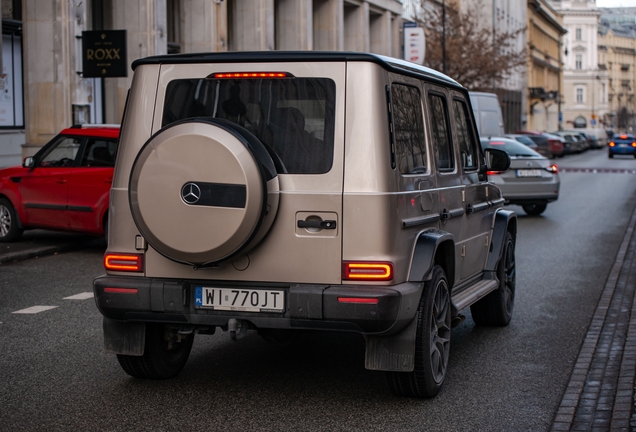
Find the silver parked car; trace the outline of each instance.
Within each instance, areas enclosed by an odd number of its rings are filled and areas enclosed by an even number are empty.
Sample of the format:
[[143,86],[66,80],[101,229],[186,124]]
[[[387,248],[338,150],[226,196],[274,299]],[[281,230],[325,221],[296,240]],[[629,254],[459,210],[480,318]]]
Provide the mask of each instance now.
[[521,205],[528,215],[540,215],[546,208],[548,203],[558,199],[560,184],[557,165],[552,163],[540,154],[515,140],[504,138],[481,139],[482,148],[498,148],[504,150],[510,155],[511,161],[510,169],[505,172],[488,171],[489,180],[499,187],[507,203]]

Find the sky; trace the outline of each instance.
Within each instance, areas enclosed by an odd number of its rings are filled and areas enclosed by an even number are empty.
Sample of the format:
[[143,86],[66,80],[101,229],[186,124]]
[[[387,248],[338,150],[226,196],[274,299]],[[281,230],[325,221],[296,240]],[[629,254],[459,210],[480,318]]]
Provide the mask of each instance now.
[[596,0],[596,3],[597,7],[621,7],[619,6],[628,7],[636,7],[636,0]]

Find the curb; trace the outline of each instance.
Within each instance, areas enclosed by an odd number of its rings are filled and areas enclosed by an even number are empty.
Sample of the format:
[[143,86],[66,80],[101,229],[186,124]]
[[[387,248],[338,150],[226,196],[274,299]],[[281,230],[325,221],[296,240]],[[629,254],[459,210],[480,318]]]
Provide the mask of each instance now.
[[[599,410],[609,411],[609,419],[599,419],[606,427],[611,423],[612,430],[616,428],[628,430],[635,371],[633,366],[636,353],[634,346],[636,342],[636,298],[632,299],[628,310],[631,312],[625,342],[620,353],[621,357],[619,365],[618,382],[614,392],[615,397],[604,396],[600,394],[586,394],[586,384],[593,384],[590,380],[599,381],[598,386],[602,387],[592,365],[595,355],[610,357],[612,361],[616,361],[617,350],[612,345],[610,354],[607,346],[599,346],[599,340],[604,336],[603,331],[611,304],[619,284],[619,280],[636,226],[636,211],[631,219],[602,293],[583,342],[569,382],[564,393],[550,431],[571,431],[579,407],[585,406],[585,415],[592,414],[594,405],[590,405],[591,400],[597,399],[605,404],[597,406]],[[593,416],[589,415],[590,419],[585,418],[582,422],[593,426]],[[617,295],[626,290],[620,285]],[[629,403],[625,405],[625,396],[629,399]],[[628,280],[633,283],[631,277],[627,276]],[[628,273],[632,266],[630,262]]]
[[99,242],[104,240],[98,239],[74,243],[70,243],[59,245],[38,247],[21,251],[13,252],[0,255],[0,265],[5,264],[13,263],[33,258],[57,254],[58,253],[68,252],[83,249],[91,246],[98,245]]

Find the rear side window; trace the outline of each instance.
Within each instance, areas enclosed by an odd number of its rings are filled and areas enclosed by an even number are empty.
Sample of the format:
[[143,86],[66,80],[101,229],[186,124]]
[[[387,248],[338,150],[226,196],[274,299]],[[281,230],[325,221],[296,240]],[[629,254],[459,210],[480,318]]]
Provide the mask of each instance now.
[[428,94],[431,123],[431,132],[433,144],[437,151],[437,165],[439,170],[452,170],[454,167],[454,162],[447,117],[447,107],[446,98],[441,95],[433,93]]
[[460,152],[462,165],[465,169],[476,169],[478,166],[478,156],[475,137],[470,126],[470,119],[466,102],[454,99],[453,102],[454,117],[457,133],[458,144]]
[[227,119],[247,129],[277,154],[289,174],[319,174],[329,172],[333,162],[335,111],[335,84],[331,79],[317,78],[288,78],[284,79],[193,79],[173,80],[167,87],[162,120],[163,127],[179,120],[197,117]]
[[117,149],[118,141],[114,140],[109,140],[98,138],[89,138],[87,141],[84,153],[80,166],[91,167],[112,167],[114,166]]
[[418,174],[427,172],[427,156],[421,99],[421,95],[418,88],[400,84],[391,84],[391,96],[393,108],[393,121],[397,164],[402,174]]

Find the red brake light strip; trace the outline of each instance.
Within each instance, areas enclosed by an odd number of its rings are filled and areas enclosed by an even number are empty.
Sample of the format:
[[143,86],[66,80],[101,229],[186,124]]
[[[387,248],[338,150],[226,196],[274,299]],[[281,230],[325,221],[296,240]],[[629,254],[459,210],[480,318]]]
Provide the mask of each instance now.
[[285,72],[237,72],[233,73],[214,73],[213,76],[214,79],[238,79],[261,78],[284,78],[291,77],[291,75]]

